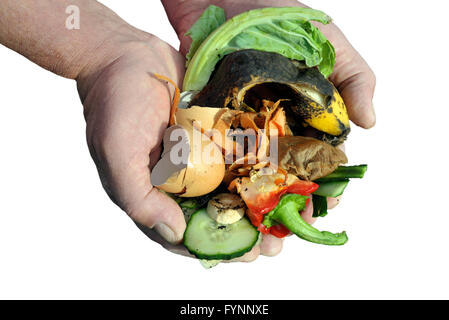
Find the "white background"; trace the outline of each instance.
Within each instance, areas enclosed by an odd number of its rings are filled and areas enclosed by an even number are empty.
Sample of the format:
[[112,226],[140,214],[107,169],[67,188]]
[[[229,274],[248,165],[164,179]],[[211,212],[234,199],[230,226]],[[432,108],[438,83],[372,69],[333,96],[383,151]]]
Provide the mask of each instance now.
[[[369,170],[364,180],[351,182],[340,206],[315,225],[319,228],[334,231],[347,230],[351,240],[346,246],[337,248],[314,245],[293,237],[287,239],[282,253],[274,258],[261,257],[252,264],[224,264],[206,271],[194,260],[171,254],[146,238],[125,215],[111,202],[103,191],[85,142],[85,125],[74,82],[53,75],[4,47],[0,49],[0,298],[88,298],[207,299],[396,298],[449,298],[448,251],[449,235],[447,138],[449,126],[447,18],[448,5],[443,1],[406,1],[310,0],[308,4],[329,14],[375,70],[378,82],[375,100],[378,122],[376,129],[365,131],[354,127],[346,148],[352,164],[369,163]],[[133,25],[155,34],[177,47],[178,41],[166,18],[159,0],[105,1],[102,1]]]

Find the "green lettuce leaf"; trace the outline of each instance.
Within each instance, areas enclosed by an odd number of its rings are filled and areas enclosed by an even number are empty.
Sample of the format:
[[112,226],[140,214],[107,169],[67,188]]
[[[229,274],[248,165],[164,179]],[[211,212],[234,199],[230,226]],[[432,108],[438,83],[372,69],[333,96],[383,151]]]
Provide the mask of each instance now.
[[287,8],[265,8],[248,11],[232,18],[220,26],[207,37],[196,50],[194,56],[189,62],[183,85],[183,91],[200,90],[207,84],[216,64],[223,56],[239,50],[250,49],[278,53],[288,58],[303,61],[310,67],[317,66],[326,78],[330,75],[335,64],[335,50],[331,44],[320,31],[309,21],[315,21],[325,24],[330,22],[331,18],[321,11],[305,8],[289,7]]
[[203,41],[216,29],[226,21],[225,11],[221,8],[216,6],[211,5],[204,11],[200,17],[195,23],[188,31],[185,35],[191,37],[192,41],[188,54],[186,56],[186,66],[188,66],[195,53],[198,49]]

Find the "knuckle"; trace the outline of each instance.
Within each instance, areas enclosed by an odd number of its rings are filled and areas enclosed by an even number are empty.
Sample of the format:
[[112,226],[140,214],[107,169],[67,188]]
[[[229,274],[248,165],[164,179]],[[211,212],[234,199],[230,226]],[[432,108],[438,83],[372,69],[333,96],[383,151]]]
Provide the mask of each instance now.
[[141,221],[143,216],[144,216],[144,211],[140,205],[126,205],[125,203],[124,210],[131,219],[138,222],[148,226],[148,224]]
[[141,199],[140,201],[129,203],[124,203],[122,208],[132,220],[144,225],[152,229],[158,221],[158,217],[155,211],[151,209],[144,205],[145,201]]
[[376,75],[375,75],[374,71],[370,68],[368,68],[368,70],[366,74],[367,80],[367,81],[373,89],[375,88],[377,81]]

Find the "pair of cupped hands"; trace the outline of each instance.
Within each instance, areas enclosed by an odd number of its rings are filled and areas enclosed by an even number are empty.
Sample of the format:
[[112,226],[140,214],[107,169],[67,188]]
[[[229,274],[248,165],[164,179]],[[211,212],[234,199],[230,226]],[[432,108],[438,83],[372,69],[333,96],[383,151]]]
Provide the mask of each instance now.
[[[185,55],[189,50],[191,39],[184,35],[202,13],[214,1],[194,2],[185,1],[176,6],[169,1],[165,1],[164,6],[167,12],[169,19],[180,39],[180,48],[179,52],[157,37],[125,24],[116,30],[114,38],[109,40],[117,43],[117,49],[113,56],[109,55],[99,61],[88,75],[77,79],[78,88],[84,107],[87,126],[87,139],[90,152],[97,167],[104,188],[114,203],[124,210],[143,232],[169,250],[181,254],[188,254],[180,243],[186,226],[183,214],[176,202],[152,186],[150,178],[150,171],[160,157],[162,136],[168,124],[171,99],[170,86],[152,76],[155,72],[170,78],[181,87],[185,69]],[[336,49],[337,61],[332,75],[330,79],[339,90],[347,106],[350,119],[357,125],[367,129],[375,125],[375,117],[372,101],[375,85],[375,77],[373,72],[335,24],[325,25],[316,24]],[[226,0],[214,3],[225,9],[228,18],[248,10],[265,7],[304,6],[296,1],[263,0],[244,2],[237,0]],[[282,250],[282,240],[270,235],[265,235],[259,245],[242,257],[234,260],[247,262],[255,260],[260,254],[267,256],[277,255]],[[311,201],[302,215],[307,222],[313,223]],[[328,199],[330,209],[338,203],[338,199]]]

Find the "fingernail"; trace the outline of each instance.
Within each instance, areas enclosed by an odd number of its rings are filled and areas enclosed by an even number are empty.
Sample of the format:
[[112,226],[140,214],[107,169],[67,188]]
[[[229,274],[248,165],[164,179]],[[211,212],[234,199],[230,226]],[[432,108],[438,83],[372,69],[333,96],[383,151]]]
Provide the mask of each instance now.
[[159,223],[155,225],[154,228],[164,239],[171,243],[175,243],[179,241],[172,229],[163,223]]

